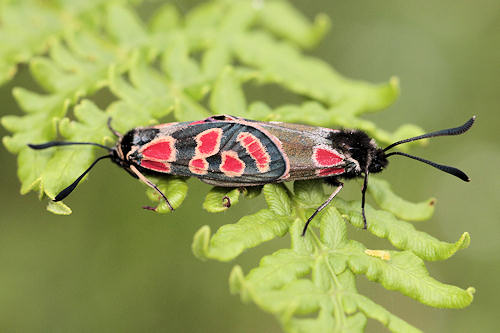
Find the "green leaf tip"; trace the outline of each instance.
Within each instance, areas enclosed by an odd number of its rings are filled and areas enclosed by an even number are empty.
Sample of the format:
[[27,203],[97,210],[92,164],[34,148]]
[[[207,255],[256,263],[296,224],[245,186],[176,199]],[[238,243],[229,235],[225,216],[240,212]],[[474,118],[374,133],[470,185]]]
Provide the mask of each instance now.
[[62,202],[55,202],[51,200],[52,201],[49,201],[47,206],[47,210],[57,215],[70,215],[72,212],[72,210]]
[[455,244],[457,248],[457,250],[460,249],[465,249],[469,247],[470,243],[470,235],[468,232],[464,232],[461,236],[460,238]]
[[200,259],[203,260],[207,259],[206,255],[209,245],[211,230],[209,226],[205,225],[200,228],[195,234],[193,238],[192,247],[192,251],[195,256]]
[[391,87],[392,87],[394,91],[400,91],[400,82],[399,77],[395,76],[393,76],[389,79],[389,83]]
[[262,7],[258,10],[260,23],[277,35],[283,37],[304,48],[311,48],[318,44],[330,27],[331,23],[330,18],[324,14],[318,14],[312,23],[298,11],[285,1],[268,1],[263,3]]
[[[209,230],[201,228],[196,234],[193,243],[193,250],[196,242],[197,255],[207,258],[223,261],[229,261],[234,259],[247,249],[254,247],[264,242],[283,235],[287,232],[289,225],[291,221],[288,217],[280,216],[268,209],[264,209],[254,214],[243,217],[237,223],[224,225],[218,229],[214,235],[210,238]],[[210,242],[207,243],[206,237]]]
[[66,206],[62,201],[54,202],[51,199],[47,205],[47,210],[52,213],[58,215],[70,215],[72,212],[70,207]]
[[244,282],[244,274],[242,269],[239,265],[235,265],[237,266],[234,266],[230,273],[229,278],[229,282],[230,292],[233,294],[241,294],[242,299],[246,298],[241,293],[243,289],[242,285]]

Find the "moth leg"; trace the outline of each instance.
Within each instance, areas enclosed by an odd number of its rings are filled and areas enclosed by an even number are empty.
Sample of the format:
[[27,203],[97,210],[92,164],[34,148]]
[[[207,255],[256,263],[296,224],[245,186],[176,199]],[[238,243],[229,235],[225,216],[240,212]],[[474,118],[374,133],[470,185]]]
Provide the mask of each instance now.
[[366,170],[363,184],[362,193],[362,215],[364,224],[363,229],[367,230],[367,222],[365,212],[365,199],[368,182],[368,176],[369,172],[370,171]]
[[230,198],[226,195],[222,198],[223,206],[227,208],[231,207],[231,202]]
[[117,137],[120,139],[124,136],[121,134],[112,127],[111,124],[112,119],[110,116],[107,121],[107,126],[112,133]]
[[[222,203],[224,207],[228,208],[231,207],[231,200],[226,194],[222,199]],[[241,186],[237,188],[240,194],[243,193],[247,194],[247,190],[246,187]]]
[[315,210],[315,211],[307,221],[304,227],[302,234],[304,237],[307,230],[309,224],[317,214],[327,206],[334,198],[340,191],[343,187],[344,183],[337,181],[338,186],[337,187],[325,202]]
[[[130,170],[144,183],[155,190],[155,191],[161,195],[161,196],[165,201],[169,207],[172,212],[174,210],[166,196],[164,195],[158,187],[143,175],[134,165],[130,165]],[[144,209],[154,210],[156,209],[149,209],[152,207],[149,207]]]

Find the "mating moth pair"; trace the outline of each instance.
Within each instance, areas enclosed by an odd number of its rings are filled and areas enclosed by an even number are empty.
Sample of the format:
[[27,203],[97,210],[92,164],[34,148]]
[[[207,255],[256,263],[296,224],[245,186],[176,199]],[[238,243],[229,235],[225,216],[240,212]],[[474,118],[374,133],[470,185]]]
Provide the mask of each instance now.
[[43,144],[28,144],[32,149],[43,149],[56,146],[71,145],[93,145],[106,149],[110,153],[96,159],[88,169],[70,185],[55,196],[54,201],[60,201],[70,194],[81,180],[99,160],[108,158],[159,193],[169,206],[173,210],[166,196],[147,178],[147,174],[189,176],[196,177],[208,184],[226,187],[247,187],[287,181],[323,178],[328,183],[336,187],[327,200],[313,213],[304,226],[303,235],[314,216],[327,206],[343,187],[341,180],[360,177],[364,178],[361,207],[365,230],[367,226],[365,211],[365,197],[369,174],[381,172],[388,165],[388,158],[395,155],[405,156],[423,162],[468,182],[470,178],[461,171],[453,167],[438,164],[425,159],[397,151],[387,153],[387,151],[403,143],[439,136],[459,135],[470,129],[475,120],[475,116],[459,127],[442,130],[395,142],[384,149],[378,147],[373,139],[362,131],[345,129],[340,130],[288,123],[255,121],[227,115],[219,115],[197,121],[170,123],[132,129],[124,135],[119,134],[108,124],[112,132],[119,138],[115,147],[107,147],[96,143],[86,142],[66,142],[54,141]]

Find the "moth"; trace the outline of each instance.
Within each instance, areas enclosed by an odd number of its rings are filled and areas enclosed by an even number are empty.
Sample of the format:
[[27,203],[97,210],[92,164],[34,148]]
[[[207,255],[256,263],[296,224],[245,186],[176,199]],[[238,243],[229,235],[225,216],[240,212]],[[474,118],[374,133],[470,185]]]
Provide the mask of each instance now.
[[72,192],[84,176],[102,159],[110,159],[136,178],[155,190],[165,201],[171,210],[173,209],[168,199],[156,185],[147,178],[148,175],[172,175],[196,177],[208,184],[225,187],[246,187],[297,180],[320,179],[336,187],[327,200],[317,208],[307,221],[303,230],[304,235],[311,220],[333,200],[343,187],[342,179],[363,178],[361,209],[365,230],[367,226],[365,211],[365,196],[368,184],[369,173],[378,173],[385,169],[391,156],[404,156],[425,163],[465,181],[471,180],[466,174],[457,168],[439,164],[422,158],[397,151],[387,152],[401,144],[433,137],[459,135],[469,130],[475,121],[475,115],[460,127],[441,130],[395,142],[382,149],[364,131],[353,129],[332,129],[291,123],[255,121],[228,115],[219,115],[196,121],[167,123],[148,127],[135,128],[123,135],[113,129],[108,120],[108,127],[118,138],[117,144],[112,148],[94,142],[69,142],[53,141],[42,144],[28,144],[32,149],[43,149],[56,146],[75,145],[93,145],[108,150],[109,154],[99,157],[70,185],[59,193],[53,200],[58,201],[62,200]]

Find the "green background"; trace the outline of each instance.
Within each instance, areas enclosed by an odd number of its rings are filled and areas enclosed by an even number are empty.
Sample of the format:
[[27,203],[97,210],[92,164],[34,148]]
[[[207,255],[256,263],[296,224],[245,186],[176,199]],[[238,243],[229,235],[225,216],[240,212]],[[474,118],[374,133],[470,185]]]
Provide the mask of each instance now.
[[[489,332],[498,329],[498,277],[500,273],[500,179],[497,174],[500,163],[499,127],[500,115],[500,1],[435,1],[434,2],[368,1],[294,1],[295,5],[311,18],[322,11],[332,19],[332,29],[312,54],[325,60],[347,77],[381,83],[394,75],[400,77],[402,93],[398,101],[386,111],[368,117],[390,131],[402,123],[411,122],[431,130],[459,125],[475,113],[478,117],[476,126],[465,136],[450,138],[436,138],[427,146],[413,150],[414,154],[464,169],[473,180],[469,184],[410,160],[394,158],[382,177],[393,183],[393,190],[407,199],[420,200],[433,196],[439,198],[436,212],[431,221],[417,223],[418,228],[446,241],[456,241],[464,230],[470,232],[472,240],[470,248],[459,252],[448,261],[426,264],[432,275],[439,280],[465,288],[471,285],[477,289],[474,302],[465,310],[446,310],[430,308],[360,277],[358,286],[362,292],[410,323],[428,332]],[[2,163],[0,195],[2,210],[0,220],[0,331],[99,331],[280,332],[279,326],[273,317],[229,294],[227,280],[232,264],[200,261],[193,257],[190,247],[193,234],[201,225],[210,224],[213,230],[223,224],[232,222],[264,205],[262,198],[247,200],[223,214],[213,215],[202,210],[201,204],[209,186],[191,179],[188,199],[174,214],[158,215],[139,208],[147,202],[143,186],[117,167],[104,163],[95,168],[91,176],[67,201],[73,210],[72,216],[55,216],[45,211],[46,201],[39,202],[35,193],[20,197],[15,158],[2,147],[0,151]],[[11,95],[12,86],[35,87],[26,66],[22,66],[15,80],[0,88],[1,114],[16,114],[20,112]],[[286,103],[291,97],[280,90],[246,85],[248,101],[263,100],[274,106]],[[265,254],[289,244],[286,238],[244,253],[239,260],[246,272]],[[390,244],[351,227],[350,234],[372,248],[388,248]],[[343,197],[359,198],[360,182],[349,182]],[[377,322],[369,321],[367,332],[388,331]],[[158,3],[154,2],[142,6],[143,17],[148,17]],[[187,11],[195,1],[177,1],[180,11]],[[109,102],[103,94],[98,102],[103,105]]]

